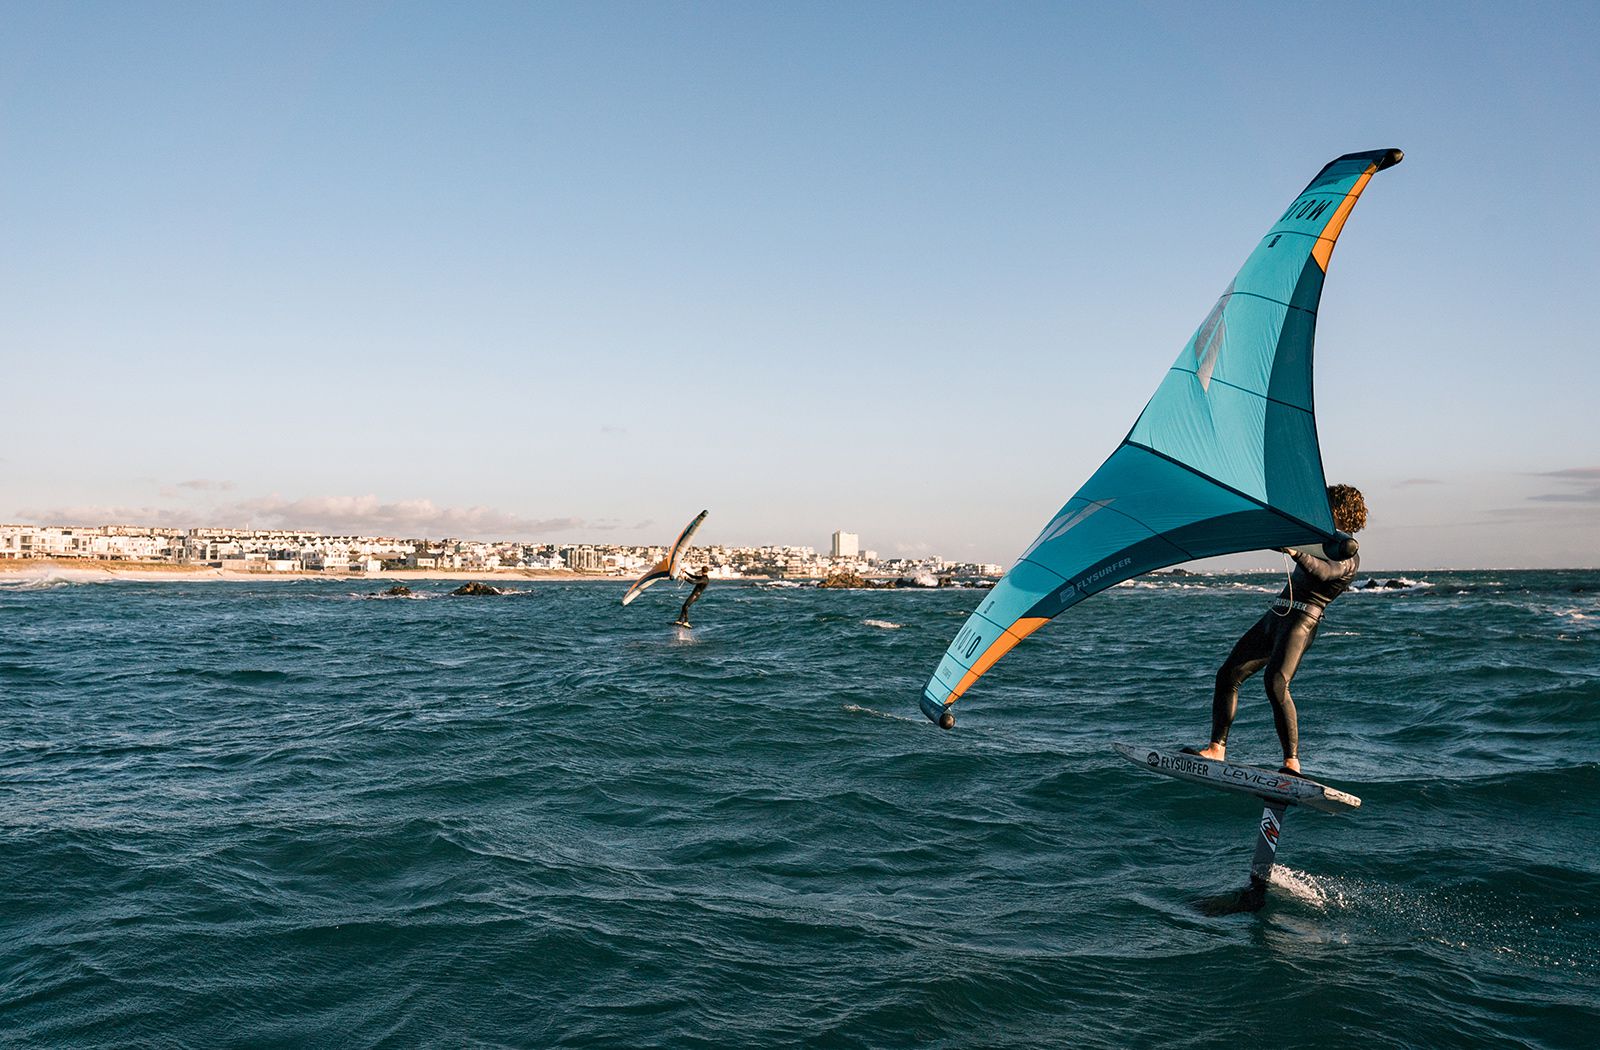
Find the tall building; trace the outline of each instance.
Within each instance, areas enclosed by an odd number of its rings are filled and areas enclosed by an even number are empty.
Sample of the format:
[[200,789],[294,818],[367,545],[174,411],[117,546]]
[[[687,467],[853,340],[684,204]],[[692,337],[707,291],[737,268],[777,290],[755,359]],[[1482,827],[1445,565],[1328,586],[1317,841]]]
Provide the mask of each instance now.
[[600,551],[589,545],[585,545],[563,548],[562,553],[569,569],[580,572],[601,572],[604,568],[603,556]]
[[859,556],[859,535],[840,531],[835,531],[832,536],[832,557],[849,557],[853,558]]

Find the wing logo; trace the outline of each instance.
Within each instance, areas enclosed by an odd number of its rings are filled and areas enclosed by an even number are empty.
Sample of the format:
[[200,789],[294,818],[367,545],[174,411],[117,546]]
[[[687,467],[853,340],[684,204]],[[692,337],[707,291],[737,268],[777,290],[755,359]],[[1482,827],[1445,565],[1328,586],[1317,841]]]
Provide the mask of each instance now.
[[1290,207],[1280,220],[1280,222],[1292,220],[1305,221],[1314,221],[1322,216],[1336,202],[1332,199],[1307,198],[1298,201]]
[[1066,601],[1079,593],[1085,596],[1092,593],[1089,589],[1091,585],[1104,579],[1113,573],[1132,564],[1132,557],[1126,557],[1118,561],[1104,566],[1098,570],[1065,585],[1057,593],[1059,600]]
[[958,652],[963,660],[970,661],[982,641],[982,634],[969,624],[957,637],[951,647],[951,651]]
[[1230,284],[1229,288],[1219,299],[1195,336],[1194,349],[1196,374],[1204,391],[1209,392],[1209,386],[1218,356],[1226,338],[1225,309],[1234,292],[1234,285]]

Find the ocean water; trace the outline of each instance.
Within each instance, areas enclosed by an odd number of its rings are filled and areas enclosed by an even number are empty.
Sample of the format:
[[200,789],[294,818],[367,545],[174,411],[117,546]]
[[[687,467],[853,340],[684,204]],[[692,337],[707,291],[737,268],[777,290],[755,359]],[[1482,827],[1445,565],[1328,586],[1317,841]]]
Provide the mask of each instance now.
[[[374,583],[313,581],[81,584],[41,577],[0,576],[0,1042],[7,1046],[1076,1047],[1263,1045],[1306,1047],[1595,1046],[1600,1014],[1600,572],[1425,573],[1413,588],[1341,598],[1295,683],[1307,772],[1365,799],[1348,817],[1290,810],[1266,907],[1254,914],[1209,915],[1204,902],[1244,884],[1260,803],[1148,774],[1114,755],[1108,744],[1203,742],[1213,670],[1282,580],[1271,576],[1161,577],[1114,589],[1076,608],[1014,652],[959,704],[960,725],[942,734],[915,710],[920,685],[980,595],[971,591],[830,592],[715,584],[696,608],[692,635],[669,627],[680,597],[663,585],[623,610],[620,583],[525,583],[503,598],[452,598],[435,582],[417,599],[373,599]],[[1266,702],[1254,680],[1243,695],[1229,757],[1273,763],[1276,745]]]

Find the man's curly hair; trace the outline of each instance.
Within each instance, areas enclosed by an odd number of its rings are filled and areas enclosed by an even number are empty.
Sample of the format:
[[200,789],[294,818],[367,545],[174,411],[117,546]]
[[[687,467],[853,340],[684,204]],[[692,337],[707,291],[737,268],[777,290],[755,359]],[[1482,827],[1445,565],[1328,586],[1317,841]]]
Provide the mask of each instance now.
[[1367,509],[1362,492],[1353,486],[1342,484],[1329,486],[1326,490],[1335,526],[1338,530],[1352,535],[1362,530],[1367,525]]

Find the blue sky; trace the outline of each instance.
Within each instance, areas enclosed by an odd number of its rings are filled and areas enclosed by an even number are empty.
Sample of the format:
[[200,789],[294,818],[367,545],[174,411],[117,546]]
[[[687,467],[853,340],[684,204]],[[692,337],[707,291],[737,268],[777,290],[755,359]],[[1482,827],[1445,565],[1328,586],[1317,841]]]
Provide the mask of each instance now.
[[1371,567],[1600,565],[1600,369],[1588,316],[1597,278],[1600,18],[1590,4],[1339,5],[635,4],[11,4],[0,19],[0,519],[146,521],[658,543],[703,506],[706,542],[824,544],[842,526],[879,551],[1009,561],[1112,449],[1262,232],[1325,161],[1346,152],[1399,145],[1408,159],[1372,182],[1335,252],[1318,326],[1318,415],[1328,476],[1364,487],[1374,514],[1363,547]]

